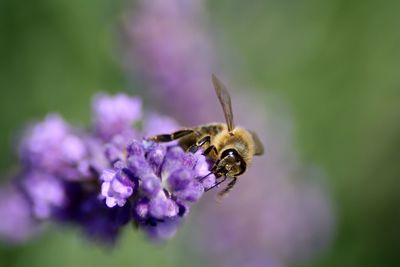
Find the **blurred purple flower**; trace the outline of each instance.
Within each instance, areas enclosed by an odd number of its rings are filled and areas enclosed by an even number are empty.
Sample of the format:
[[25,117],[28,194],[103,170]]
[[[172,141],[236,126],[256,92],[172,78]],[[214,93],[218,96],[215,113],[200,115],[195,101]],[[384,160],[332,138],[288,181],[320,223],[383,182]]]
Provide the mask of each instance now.
[[172,238],[176,233],[178,228],[179,227],[181,223],[181,219],[178,217],[174,217],[171,219],[172,218],[165,219],[163,223],[158,225],[156,226],[158,227],[154,227],[150,225],[146,225],[144,228],[152,239],[159,240],[164,240]]
[[142,118],[142,103],[140,99],[120,94],[113,96],[102,94],[98,94],[95,98],[92,106],[93,110],[94,124],[96,130],[96,134],[107,142],[117,135],[121,135],[130,138],[134,137],[133,124]]
[[145,136],[151,136],[159,134],[167,133],[171,133],[179,129],[179,126],[177,122],[170,117],[169,116],[161,115],[156,113],[152,113],[145,117],[143,132]]
[[78,175],[76,167],[87,155],[86,147],[83,139],[57,114],[51,114],[46,117],[44,121],[37,124],[29,130],[27,132],[21,143],[20,150],[20,158],[25,164],[31,168],[40,169],[41,171],[51,173],[67,179],[72,179]]
[[81,174],[86,177],[98,176],[104,169],[109,167],[119,160],[124,158],[124,151],[128,143],[133,139],[138,137],[138,133],[134,127],[135,123],[142,119],[142,103],[140,99],[136,97],[132,97],[122,94],[112,95],[102,94],[98,94],[93,98],[92,105],[92,110],[94,125],[94,132],[86,136],[85,142],[88,152],[88,157],[81,161],[78,167]]
[[[193,125],[206,122],[214,112],[208,108],[203,108],[204,101],[215,100],[214,93],[204,88],[209,88],[209,80],[214,68],[214,57],[210,42],[210,38],[204,28],[204,15],[202,11],[202,1],[194,0],[179,1],[141,0],[137,5],[134,15],[127,26],[127,32],[131,47],[127,48],[128,58],[127,67],[136,71],[148,82],[149,90],[152,94],[152,99],[158,101],[158,105],[163,107],[168,112],[173,112],[175,118],[181,121],[189,122]],[[191,107],[191,110],[196,110],[196,116],[192,116],[186,107]],[[130,64],[135,61],[135,65]]]
[[67,200],[64,190],[63,182],[53,175],[35,170],[25,172],[21,181],[21,186],[28,198],[32,205],[32,212],[35,217],[39,219],[48,219],[52,216],[54,209],[61,208],[64,206]]
[[34,235],[39,229],[38,223],[32,216],[31,211],[31,207],[29,201],[25,197],[22,192],[12,185],[0,188],[0,238],[14,243],[19,243],[25,241]]
[[110,166],[110,152],[107,151],[109,146],[114,146],[114,144],[106,144],[99,138],[95,136],[87,136],[84,140],[87,148],[87,156],[83,160],[79,162],[77,168],[82,180],[87,180],[91,178],[96,177],[102,172],[102,170]]
[[132,218],[131,216],[130,205],[126,205],[122,208],[117,206],[112,208],[107,207],[95,194],[92,195],[88,195],[79,202],[77,217],[76,216],[72,222],[77,223],[83,227],[85,234],[92,239],[107,244],[114,244],[117,240],[122,227],[128,224]]

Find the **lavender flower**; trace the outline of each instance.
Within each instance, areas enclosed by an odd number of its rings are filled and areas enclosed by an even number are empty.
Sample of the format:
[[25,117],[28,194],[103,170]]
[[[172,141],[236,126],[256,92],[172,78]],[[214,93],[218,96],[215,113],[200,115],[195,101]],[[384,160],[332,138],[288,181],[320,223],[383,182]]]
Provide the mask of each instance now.
[[103,171],[100,177],[102,181],[101,191],[101,195],[106,199],[107,206],[111,208],[117,205],[121,207],[124,206],[127,200],[133,193],[134,184],[129,177],[124,171],[121,167],[115,166],[116,170],[111,169],[107,169]]
[[77,131],[70,126],[57,114],[52,114],[47,116],[43,122],[37,124],[28,131],[21,143],[20,150],[20,157],[26,166],[69,179],[73,179],[78,175],[76,167],[86,156],[87,152],[85,143],[81,136],[77,134]]
[[[209,87],[209,79],[211,74],[215,69],[215,58],[209,35],[205,29],[205,20],[202,12],[203,2],[198,0],[189,0],[183,1],[175,0],[166,2],[161,0],[141,0],[135,9],[135,14],[129,22],[127,32],[131,46],[127,50],[128,58],[127,67],[137,72],[140,76],[147,78],[143,81],[149,85],[147,92],[152,93],[152,99],[158,101],[158,105],[164,107],[167,112],[173,112],[175,118],[181,121],[187,122],[191,125],[207,122],[211,116],[215,119],[215,110],[219,110],[215,101],[215,109],[203,108],[204,100],[214,99],[214,92],[204,89]],[[187,110],[196,110],[196,116],[192,116],[192,112]],[[184,99],[184,101],[174,101],[177,99]],[[172,101],[164,101],[168,98]],[[135,62],[136,66],[130,63]]]
[[[146,230],[155,238],[163,238],[170,237],[174,231],[171,230],[173,225],[177,226],[182,216],[187,214],[188,204],[199,200],[204,191],[205,186],[201,180],[204,174],[203,170],[208,164],[205,160],[203,155],[186,153],[178,146],[166,146],[146,141],[140,142],[134,141],[127,148],[126,162],[119,161],[115,164],[114,169],[104,170],[101,176],[102,184],[101,196],[106,199],[107,206],[111,208],[117,205],[122,207],[131,199],[130,203],[133,207],[133,216],[136,220],[136,224]],[[210,175],[212,180],[216,176]]]
[[130,138],[134,137],[133,124],[141,118],[141,114],[142,104],[140,99],[131,97],[121,94],[112,97],[104,94],[98,94],[93,101],[93,111],[94,123],[97,135],[107,141],[108,141],[118,134]]
[[24,242],[40,230],[37,221],[32,216],[30,203],[29,202],[24,195],[16,186],[12,185],[0,188],[0,238],[15,243]]
[[[188,212],[189,203],[198,202],[206,188],[215,182],[215,177],[210,174],[204,182],[202,177],[209,173],[209,163],[200,152],[196,154],[186,153],[174,143],[160,144],[136,139],[140,133],[131,126],[141,118],[141,100],[123,95],[109,96],[103,94],[96,96],[93,102],[93,110],[95,126],[93,131],[86,131],[71,127],[59,115],[50,115],[43,121],[33,126],[27,133],[22,142],[20,152],[22,168],[16,181],[18,188],[12,194],[7,191],[1,192],[0,197],[5,204],[12,200],[16,203],[8,207],[0,205],[0,215],[7,217],[0,226],[0,235],[10,239],[22,240],[28,236],[32,225],[46,220],[66,224],[72,224],[81,227],[88,237],[111,245],[118,239],[120,231],[127,223],[132,222],[153,238],[163,239],[172,237]],[[170,118],[153,113],[143,125],[146,133],[159,133],[169,128],[177,128],[176,123]],[[8,233],[14,227],[20,231],[20,235]],[[13,222],[19,219],[23,220],[13,226]],[[26,226],[28,229],[18,229]],[[21,209],[18,213],[16,208]]]
[[61,208],[66,204],[67,198],[64,191],[63,182],[53,175],[35,170],[29,171],[23,175],[23,179],[21,181],[21,185],[28,198],[32,205],[32,211],[34,216],[39,219],[49,219],[52,215],[54,209]]
[[145,136],[151,136],[159,134],[170,133],[171,133],[179,129],[179,125],[178,124],[175,120],[168,116],[162,115],[155,113],[151,113],[145,118],[144,122],[145,121],[143,132]]

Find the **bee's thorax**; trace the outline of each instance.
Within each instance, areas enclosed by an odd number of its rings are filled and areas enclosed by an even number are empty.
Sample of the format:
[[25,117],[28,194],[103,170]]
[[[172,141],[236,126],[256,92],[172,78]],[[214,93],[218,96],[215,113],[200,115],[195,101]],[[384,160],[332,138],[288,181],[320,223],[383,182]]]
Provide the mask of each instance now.
[[215,136],[212,142],[215,147],[216,147],[220,158],[224,151],[228,149],[232,149],[236,151],[243,159],[248,165],[251,161],[254,153],[254,147],[253,140],[250,133],[245,129],[240,127],[236,127],[231,133],[226,130],[221,132]]

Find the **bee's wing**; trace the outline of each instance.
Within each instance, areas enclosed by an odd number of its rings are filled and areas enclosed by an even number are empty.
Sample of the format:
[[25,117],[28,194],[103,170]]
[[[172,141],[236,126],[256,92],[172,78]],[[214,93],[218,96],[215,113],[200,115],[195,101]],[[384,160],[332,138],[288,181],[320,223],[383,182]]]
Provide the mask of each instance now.
[[234,128],[233,115],[230,96],[226,88],[220,80],[213,74],[212,75],[212,81],[217,95],[223,110],[226,122],[228,127],[228,131],[232,131]]
[[264,154],[264,148],[263,144],[256,133],[252,131],[248,131],[251,133],[255,148],[254,155],[255,155],[259,156]]

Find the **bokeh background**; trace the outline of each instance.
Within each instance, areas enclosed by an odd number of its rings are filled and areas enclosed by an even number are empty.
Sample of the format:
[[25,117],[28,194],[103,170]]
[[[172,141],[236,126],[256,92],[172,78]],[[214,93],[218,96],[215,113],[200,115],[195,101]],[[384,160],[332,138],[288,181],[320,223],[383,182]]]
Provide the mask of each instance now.
[[[290,113],[293,142],[292,147],[302,161],[311,162],[323,170],[329,198],[332,204],[335,226],[330,229],[333,239],[308,261],[290,262],[290,266],[400,266],[399,250],[400,246],[400,196],[398,189],[400,150],[400,32],[399,1],[349,1],[337,0],[315,1],[235,1],[221,0],[201,2],[202,21],[213,43],[213,55],[218,57],[215,68],[230,76],[230,85],[243,84],[258,96],[258,101],[266,104],[278,99],[276,106],[285,105],[285,112]],[[50,111],[57,111],[70,121],[79,125],[88,125],[90,121],[90,98],[98,90],[112,92],[124,91],[145,97],[149,106],[165,108],[152,102],[148,89],[140,76],[140,64],[129,53],[133,42],[127,33],[140,9],[138,2],[97,0],[78,1],[42,0],[31,2],[4,0],[0,2],[0,126],[0,171],[2,181],[7,181],[7,171],[15,167],[15,143],[26,122],[41,118]],[[194,231],[194,224],[189,221],[175,239],[163,244],[153,244],[130,229],[126,230],[118,246],[113,249],[96,246],[81,238],[77,230],[52,226],[43,234],[24,244],[14,245],[3,243],[0,248],[0,266],[107,266],[111,265],[168,266],[188,266],[201,264],[205,259],[191,252],[187,241]],[[279,113],[281,109],[274,107],[274,112]],[[243,117],[255,115],[251,111]]]

